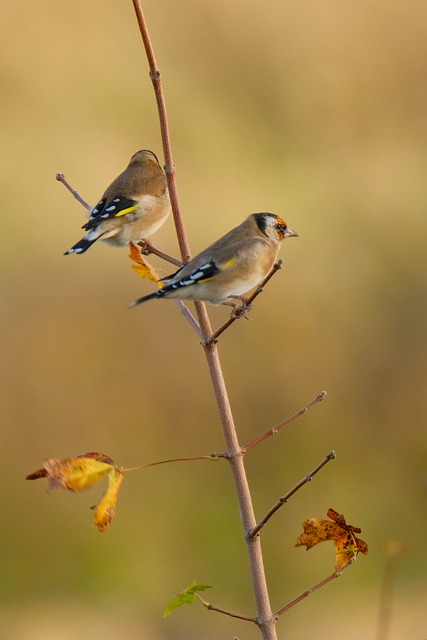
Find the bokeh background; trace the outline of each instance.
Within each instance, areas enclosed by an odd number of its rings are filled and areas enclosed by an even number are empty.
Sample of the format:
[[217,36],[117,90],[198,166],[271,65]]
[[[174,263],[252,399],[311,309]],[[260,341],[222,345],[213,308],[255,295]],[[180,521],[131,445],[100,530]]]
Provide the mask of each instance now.
[[[284,269],[273,279],[246,321],[237,322],[221,339],[220,352],[241,441],[246,441],[311,401],[322,388],[329,392],[326,400],[274,438],[247,454],[247,469],[258,517],[333,448],[338,456],[273,519],[262,536],[273,607],[278,608],[333,571],[333,546],[325,544],[308,552],[293,547],[305,517],[322,516],[332,506],[361,528],[370,550],[347,573],[291,610],[278,624],[280,638],[376,638],[382,580],[387,560],[382,547],[390,539],[404,543],[394,585],[388,640],[427,638],[425,529],[427,524],[426,291],[427,7],[423,2],[388,0],[304,0],[147,2],[144,6],[164,82],[181,202],[194,253],[255,211],[279,212],[300,235],[283,246]],[[1,77],[1,380],[2,524],[0,528],[0,636],[13,640],[115,638],[125,639],[259,638],[256,628],[197,607],[182,609],[164,621],[161,614],[169,599],[195,579],[218,587],[208,595],[217,605],[251,614],[254,610],[234,488],[227,464],[198,462],[157,467],[125,477],[113,526],[101,536],[94,528],[88,507],[100,498],[101,486],[82,494],[46,493],[44,482],[26,483],[23,478],[47,457],[67,457],[89,450],[104,451],[125,467],[166,458],[204,454],[224,447],[202,349],[174,303],[152,303],[131,312],[127,304],[153,287],[133,274],[126,252],[98,243],[86,255],[63,257],[63,252],[80,238],[85,211],[54,178],[58,170],[93,204],[138,148],[150,148],[162,156],[155,102],[131,2],[25,0],[2,5]],[[178,253],[172,219],[154,237],[164,251]],[[214,308],[210,316],[215,327],[227,317],[227,310]]]

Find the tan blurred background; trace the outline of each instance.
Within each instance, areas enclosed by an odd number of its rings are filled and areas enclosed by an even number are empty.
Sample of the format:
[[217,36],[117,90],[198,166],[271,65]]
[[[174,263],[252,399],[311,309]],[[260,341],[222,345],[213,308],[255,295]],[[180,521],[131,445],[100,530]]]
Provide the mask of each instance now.
[[[407,544],[396,575],[389,640],[427,638],[425,529],[427,524],[426,361],[426,101],[427,8],[424,2],[390,0],[267,2],[148,2],[144,5],[166,93],[181,202],[193,251],[198,251],[254,211],[276,211],[301,235],[281,249],[285,265],[257,302],[248,322],[237,322],[221,340],[220,352],[242,443],[308,403],[324,387],[328,400],[246,457],[258,517],[334,448],[338,457],[282,509],[264,532],[263,545],[273,607],[279,607],[333,571],[332,544],[308,552],[293,547],[304,519],[334,507],[362,529],[370,550],[349,572],[289,612],[279,623],[280,638],[375,639],[382,577],[386,561],[381,545],[392,538]],[[1,8],[1,202],[2,363],[1,376],[2,525],[0,529],[0,636],[14,640],[116,638],[124,639],[259,638],[256,628],[194,606],[163,620],[162,609],[173,595],[195,579],[217,586],[208,596],[217,605],[251,614],[254,610],[234,490],[227,464],[192,463],[159,467],[125,477],[115,519],[107,534],[97,533],[88,507],[100,498],[101,486],[81,495],[45,491],[44,483],[24,483],[24,475],[40,466],[44,457],[64,457],[90,450],[106,452],[124,467],[224,448],[202,350],[173,303],[152,303],[131,312],[126,305],[153,287],[133,274],[126,252],[98,243],[84,256],[61,255],[80,238],[85,211],[54,178],[60,170],[92,205],[137,149],[150,147],[162,157],[155,103],[131,2],[23,0]],[[171,220],[155,235],[155,243],[167,252],[178,253]],[[229,315],[225,309],[212,309],[211,320],[216,326]]]

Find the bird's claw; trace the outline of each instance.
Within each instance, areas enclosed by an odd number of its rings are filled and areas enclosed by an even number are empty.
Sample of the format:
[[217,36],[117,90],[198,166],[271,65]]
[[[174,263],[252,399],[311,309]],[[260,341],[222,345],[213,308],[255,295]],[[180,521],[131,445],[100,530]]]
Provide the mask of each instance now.
[[234,319],[238,319],[242,317],[248,320],[250,320],[246,313],[252,309],[252,303],[248,303],[247,299],[243,297],[238,297],[241,301],[241,305],[233,304],[233,309],[230,317]]

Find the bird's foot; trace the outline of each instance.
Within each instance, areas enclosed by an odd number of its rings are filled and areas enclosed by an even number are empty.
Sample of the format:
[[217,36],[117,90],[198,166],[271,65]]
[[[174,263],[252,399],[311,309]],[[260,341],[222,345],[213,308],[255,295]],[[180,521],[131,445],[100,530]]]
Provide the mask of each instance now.
[[224,303],[229,305],[233,307],[233,309],[230,318],[237,319],[243,317],[249,320],[248,315],[247,317],[247,312],[251,310],[253,305],[243,296],[231,295],[230,298],[238,299],[241,303],[240,305],[232,302],[228,302]]

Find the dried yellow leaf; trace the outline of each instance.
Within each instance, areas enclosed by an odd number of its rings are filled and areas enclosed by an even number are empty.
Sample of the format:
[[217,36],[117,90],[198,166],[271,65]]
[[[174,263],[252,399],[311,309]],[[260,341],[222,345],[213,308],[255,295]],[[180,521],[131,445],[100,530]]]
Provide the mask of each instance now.
[[327,516],[333,521],[316,518],[309,518],[303,522],[303,532],[298,539],[295,546],[306,546],[307,550],[321,542],[329,540],[333,540],[335,547],[335,566],[336,570],[340,569],[359,553],[367,555],[368,551],[367,543],[354,534],[360,533],[362,529],[347,524],[344,516],[333,509],[328,509]]
[[106,530],[110,524],[115,514],[115,509],[119,490],[124,477],[123,471],[117,467],[112,468],[108,477],[108,486],[107,490],[99,504],[95,508],[97,511],[93,522],[101,533]]
[[80,491],[89,487],[96,483],[103,477],[109,474],[112,468],[111,464],[106,463],[93,458],[77,457],[78,458],[55,459],[51,458],[44,460],[43,464],[46,471],[50,487],[67,489],[73,491]]

